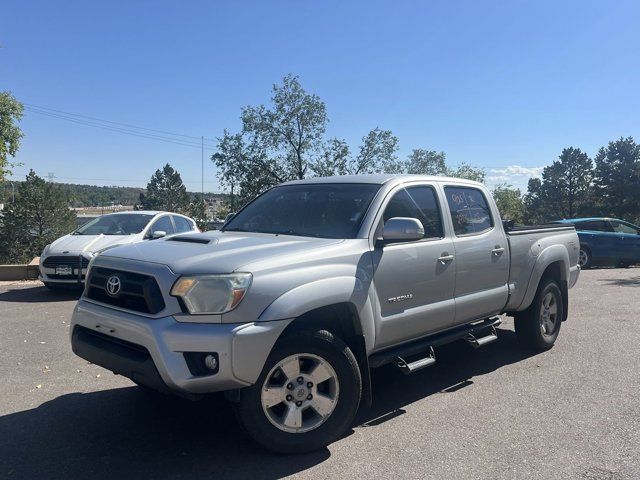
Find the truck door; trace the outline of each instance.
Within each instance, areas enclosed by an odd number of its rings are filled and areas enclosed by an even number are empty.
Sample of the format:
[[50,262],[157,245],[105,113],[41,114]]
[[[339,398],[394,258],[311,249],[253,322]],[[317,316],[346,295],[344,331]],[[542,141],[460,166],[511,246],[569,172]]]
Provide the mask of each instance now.
[[446,234],[437,188],[429,184],[410,184],[410,186],[399,187],[388,196],[377,224],[375,238],[381,235],[383,223],[394,217],[416,218],[422,222],[425,231],[424,238],[411,242],[382,245],[377,244],[373,250],[374,282],[378,299],[380,320],[377,326],[376,347],[387,346],[449,327],[453,324],[455,308],[453,297],[455,274],[455,261],[451,236]]
[[444,191],[455,237],[454,242],[456,262],[456,281],[454,294],[456,307],[455,323],[464,323],[499,313],[505,306],[508,296],[509,254],[507,241],[497,211],[492,212],[487,198],[481,189],[473,187],[445,186]]

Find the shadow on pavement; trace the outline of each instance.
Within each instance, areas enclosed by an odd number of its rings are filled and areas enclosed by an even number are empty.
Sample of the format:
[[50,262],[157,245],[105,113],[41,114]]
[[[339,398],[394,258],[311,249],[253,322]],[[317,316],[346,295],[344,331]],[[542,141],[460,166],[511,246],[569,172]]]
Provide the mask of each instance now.
[[[178,398],[150,395],[135,386],[83,394],[75,393],[61,396],[32,409],[0,417],[0,472],[8,478],[128,479],[133,478],[173,478],[276,479],[308,469],[327,460],[331,454],[327,448],[311,454],[296,456],[273,455],[256,446],[238,427],[231,407],[220,394],[196,403]],[[361,408],[355,426],[373,427],[404,413],[403,407],[436,393],[451,395],[463,388],[473,388],[471,379],[531,356],[516,345],[513,332],[500,329],[500,342],[480,350],[474,350],[465,344],[454,344],[438,349],[438,365],[408,377],[392,368],[377,370],[374,376],[374,406]]]
[[73,288],[58,290],[51,290],[42,285],[30,287],[17,286],[9,285],[6,290],[0,292],[0,302],[33,303],[41,303],[58,302],[78,300],[82,293],[82,288]]
[[640,275],[635,277],[630,278],[610,279],[606,279],[602,280],[600,282],[608,285],[621,286],[640,286]]

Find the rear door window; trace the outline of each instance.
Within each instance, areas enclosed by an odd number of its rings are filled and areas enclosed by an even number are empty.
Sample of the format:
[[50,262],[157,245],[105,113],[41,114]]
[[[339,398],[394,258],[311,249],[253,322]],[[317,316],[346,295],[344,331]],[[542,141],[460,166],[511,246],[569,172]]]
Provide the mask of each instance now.
[[488,203],[483,193],[479,190],[475,188],[465,187],[445,187],[445,193],[451,215],[456,236],[479,234],[491,229],[494,224]]
[[589,231],[612,232],[613,230],[608,222],[600,220],[589,221],[579,222],[575,224],[576,230],[581,231]]
[[180,233],[192,231],[194,230],[194,226],[191,221],[183,217],[177,216],[173,216],[174,223],[176,228],[176,233]]
[[610,223],[613,228],[614,231],[618,233],[633,234],[638,234],[639,230],[636,228],[630,225],[620,222],[615,221],[611,221]]

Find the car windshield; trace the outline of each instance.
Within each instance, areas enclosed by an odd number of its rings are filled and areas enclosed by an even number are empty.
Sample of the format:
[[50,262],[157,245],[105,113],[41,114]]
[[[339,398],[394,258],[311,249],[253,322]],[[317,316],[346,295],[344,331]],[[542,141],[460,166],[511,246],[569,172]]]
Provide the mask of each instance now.
[[130,235],[140,233],[154,216],[147,214],[112,214],[102,216],[95,219],[77,229],[73,234],[76,235],[97,235],[101,234],[108,235]]
[[232,218],[223,230],[228,231],[254,232],[318,237],[325,238],[355,238],[368,207],[380,186],[372,184],[303,184],[276,187],[261,195]]

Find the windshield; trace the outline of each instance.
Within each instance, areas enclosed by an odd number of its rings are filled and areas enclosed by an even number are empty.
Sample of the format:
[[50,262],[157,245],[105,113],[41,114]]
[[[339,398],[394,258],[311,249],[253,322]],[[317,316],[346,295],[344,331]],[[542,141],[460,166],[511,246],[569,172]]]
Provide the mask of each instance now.
[[130,235],[140,233],[154,216],[147,214],[113,214],[111,215],[105,215],[97,218],[84,225],[75,231],[73,235],[97,235],[101,234],[108,235]]
[[237,231],[267,233],[347,239],[345,238],[355,238],[367,209],[380,186],[371,184],[301,184],[275,187],[256,199],[231,219],[223,231]]

